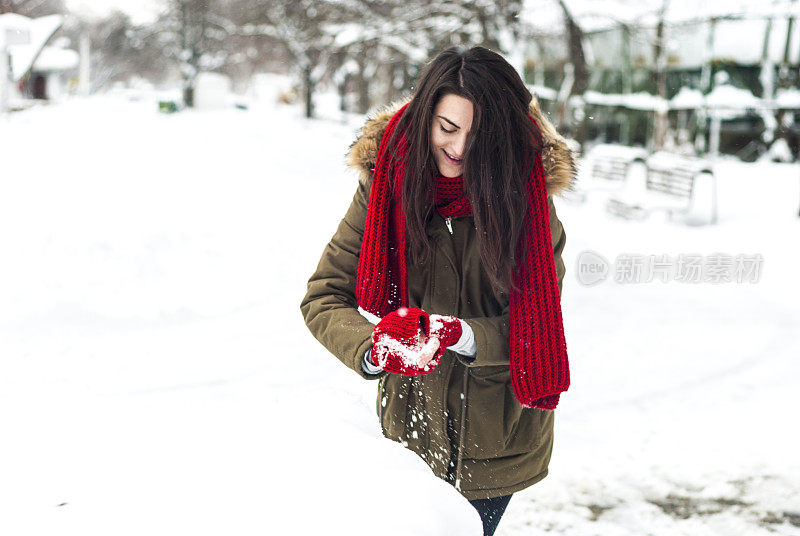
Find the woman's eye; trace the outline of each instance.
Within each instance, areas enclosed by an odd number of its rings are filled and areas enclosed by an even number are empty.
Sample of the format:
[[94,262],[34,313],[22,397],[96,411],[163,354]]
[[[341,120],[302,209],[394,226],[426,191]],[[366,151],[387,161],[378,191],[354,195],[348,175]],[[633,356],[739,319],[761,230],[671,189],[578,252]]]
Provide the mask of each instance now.
[[440,125],[440,129],[444,132],[448,133],[452,133],[456,131],[454,130],[448,130],[443,127],[445,126]]

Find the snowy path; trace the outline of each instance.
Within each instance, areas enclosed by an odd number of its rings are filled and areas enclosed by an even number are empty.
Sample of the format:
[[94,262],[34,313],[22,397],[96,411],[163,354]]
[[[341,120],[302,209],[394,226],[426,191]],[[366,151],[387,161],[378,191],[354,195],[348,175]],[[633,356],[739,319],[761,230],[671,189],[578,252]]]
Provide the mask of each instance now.
[[353,128],[296,121],[294,111],[157,115],[153,104],[98,99],[20,114],[0,127],[3,167],[0,204],[0,247],[6,260],[0,267],[0,476],[0,535],[73,534],[77,535],[372,534],[387,505],[408,504],[413,490],[415,517],[395,519],[385,534],[480,534],[480,520],[470,505],[411,453],[382,437],[374,417],[374,384],[366,384],[331,358],[308,333],[298,310],[305,283],[354,192],[355,182],[339,165]]
[[[0,252],[0,397],[0,534],[67,534],[373,534],[379,522],[385,534],[478,534],[477,515],[449,486],[430,476],[424,463],[398,445],[382,439],[374,415],[374,384],[362,381],[326,353],[304,328],[298,307],[307,278],[353,196],[356,179],[342,168],[343,153],[353,134],[353,125],[297,120],[293,110],[256,110],[158,116],[152,103],[107,98],[26,112],[0,123]],[[563,306],[574,383],[558,409],[556,445],[549,478],[514,497],[497,535],[800,534],[800,459],[796,456],[800,328],[798,166],[720,164],[720,226],[690,229],[658,220],[631,224],[607,218],[599,198],[582,207],[557,202],[568,236]],[[613,261],[617,254],[761,253],[765,259],[758,284],[605,283],[585,288],[575,278],[577,254],[590,249]],[[408,505],[413,490],[415,516],[388,516],[381,504]]]

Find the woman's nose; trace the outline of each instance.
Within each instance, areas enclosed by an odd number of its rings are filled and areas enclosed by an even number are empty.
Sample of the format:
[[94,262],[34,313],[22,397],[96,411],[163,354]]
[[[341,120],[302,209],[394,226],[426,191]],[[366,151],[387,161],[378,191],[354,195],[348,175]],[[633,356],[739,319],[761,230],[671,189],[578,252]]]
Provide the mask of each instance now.
[[462,158],[466,141],[466,135],[462,135],[458,139],[454,141],[452,148],[452,155],[457,158]]

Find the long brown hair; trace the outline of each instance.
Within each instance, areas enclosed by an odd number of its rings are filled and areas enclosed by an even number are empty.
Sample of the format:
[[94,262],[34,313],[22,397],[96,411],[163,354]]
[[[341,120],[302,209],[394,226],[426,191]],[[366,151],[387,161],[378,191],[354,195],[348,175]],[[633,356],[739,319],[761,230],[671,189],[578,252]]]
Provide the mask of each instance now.
[[478,233],[481,262],[496,295],[508,293],[513,286],[513,276],[525,247],[525,220],[527,213],[527,181],[534,157],[542,148],[542,137],[528,115],[532,96],[516,71],[501,55],[480,46],[470,48],[452,47],[440,53],[428,63],[422,71],[412,98],[389,142],[390,167],[397,161],[396,145],[400,132],[405,132],[408,141],[403,182],[403,201],[408,242],[411,247],[411,263],[427,263],[433,250],[426,233],[426,226],[434,210],[430,195],[438,171],[431,148],[431,132],[434,108],[443,96],[453,94],[468,99],[473,104],[473,121],[465,144],[463,175],[465,190],[471,201],[472,211]]

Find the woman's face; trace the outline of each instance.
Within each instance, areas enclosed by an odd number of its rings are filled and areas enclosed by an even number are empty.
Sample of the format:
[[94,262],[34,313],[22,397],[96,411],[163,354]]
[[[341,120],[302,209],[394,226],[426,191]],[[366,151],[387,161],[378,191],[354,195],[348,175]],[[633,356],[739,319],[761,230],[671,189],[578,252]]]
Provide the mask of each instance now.
[[466,138],[472,125],[473,113],[472,103],[468,99],[452,94],[447,94],[441,98],[434,108],[431,135],[432,150],[439,172],[446,177],[457,177],[463,173],[463,160]]

